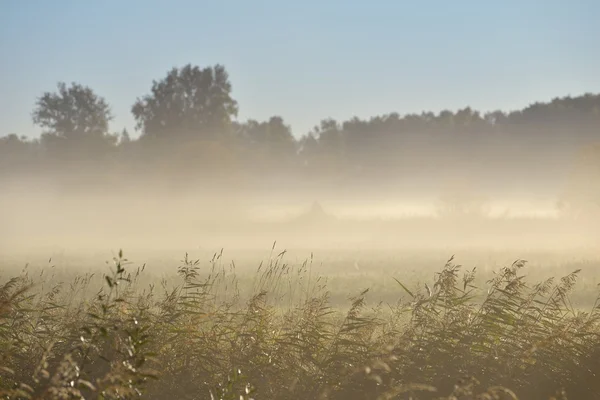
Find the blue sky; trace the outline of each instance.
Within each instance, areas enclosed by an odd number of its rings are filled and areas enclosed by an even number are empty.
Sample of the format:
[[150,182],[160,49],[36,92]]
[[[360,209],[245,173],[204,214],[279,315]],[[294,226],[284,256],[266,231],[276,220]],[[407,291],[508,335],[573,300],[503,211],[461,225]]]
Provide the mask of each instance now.
[[548,100],[556,96],[600,91],[600,0],[411,1],[265,1],[231,0],[227,1],[75,0],[4,0],[0,2],[0,136],[13,132],[37,137],[39,129],[32,124],[30,116],[36,98],[44,91],[54,90],[58,81],[77,82],[90,86],[110,103],[115,117],[110,129],[117,131],[135,126],[129,109],[136,98],[149,92],[152,80],[162,78],[170,68],[190,63],[205,66],[220,63],[227,67],[240,108],[239,119],[263,119],[280,114],[299,136],[325,118],[367,117],[394,111],[401,113],[455,109],[469,105],[479,110],[517,109],[537,100]]

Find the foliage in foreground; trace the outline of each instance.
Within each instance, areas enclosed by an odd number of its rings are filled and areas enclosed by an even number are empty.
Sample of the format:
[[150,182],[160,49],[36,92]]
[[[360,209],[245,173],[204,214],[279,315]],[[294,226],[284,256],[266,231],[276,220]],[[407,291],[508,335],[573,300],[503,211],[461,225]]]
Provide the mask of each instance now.
[[367,305],[368,289],[356,295],[344,311],[330,307],[326,282],[311,277],[312,258],[296,268],[284,262],[284,252],[258,268],[252,288],[239,288],[234,265],[222,265],[222,252],[205,268],[186,257],[179,270],[180,281],[172,284],[164,280],[159,286],[139,287],[143,268],[132,269],[120,253],[100,289],[89,295],[99,280],[92,275],[76,277],[67,285],[32,287],[34,280],[25,273],[0,285],[0,399],[127,399],[139,397],[153,399],[494,399],[535,399],[562,398],[587,399],[600,398],[600,379],[599,301],[589,313],[574,309],[569,299],[578,271],[557,280],[551,278],[535,285],[528,284],[521,273],[526,262],[520,261],[498,271],[483,290],[473,286],[475,270],[463,272],[451,258],[430,284],[414,289],[398,281],[398,303]]

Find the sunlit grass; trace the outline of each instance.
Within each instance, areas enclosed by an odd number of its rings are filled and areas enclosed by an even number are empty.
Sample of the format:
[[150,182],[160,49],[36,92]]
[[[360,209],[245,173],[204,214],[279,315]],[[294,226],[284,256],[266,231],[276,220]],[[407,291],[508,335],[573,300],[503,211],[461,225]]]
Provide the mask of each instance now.
[[[462,268],[451,259],[433,276],[417,267],[411,272],[377,273],[377,265],[339,265],[324,277],[312,255],[305,260],[288,262],[286,251],[277,251],[274,244],[270,255],[252,274],[225,260],[222,252],[216,253],[207,263],[184,256],[174,278],[152,276],[144,265],[131,264],[119,253],[104,273],[87,273],[66,278],[64,269],[59,280],[51,263],[38,274],[26,268],[17,276],[0,283],[0,396],[11,399],[99,398],[106,399],[144,398],[161,399],[295,399],[490,398],[547,399],[564,391],[573,399],[596,398],[600,392],[599,299],[588,281],[584,300],[576,302],[578,271],[536,282],[525,278],[526,262],[520,261],[480,274],[475,268]],[[331,282],[338,286],[332,301]],[[353,292],[344,303],[342,293]]]

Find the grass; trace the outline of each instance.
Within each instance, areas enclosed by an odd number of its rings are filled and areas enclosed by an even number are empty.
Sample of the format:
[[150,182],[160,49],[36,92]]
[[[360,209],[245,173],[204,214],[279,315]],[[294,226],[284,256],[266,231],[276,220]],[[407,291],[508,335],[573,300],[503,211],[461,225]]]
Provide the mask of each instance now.
[[[388,277],[377,292],[387,291],[384,297],[354,286],[355,292],[344,304],[332,300],[329,278],[320,275],[313,259],[286,263],[286,252],[276,253],[274,245],[271,256],[251,275],[224,261],[222,252],[214,255],[208,264],[185,256],[177,270],[177,277],[149,278],[145,266],[132,265],[119,253],[104,274],[87,273],[56,281],[47,268],[35,277],[30,269],[0,283],[0,398],[17,399],[233,399],[498,399],[600,398],[600,301],[595,293],[586,311],[573,302],[579,270],[531,283],[525,276],[526,262],[519,260],[482,278],[476,269],[460,267],[452,258],[430,279],[423,275]],[[356,272],[364,286],[375,283],[375,276]]]

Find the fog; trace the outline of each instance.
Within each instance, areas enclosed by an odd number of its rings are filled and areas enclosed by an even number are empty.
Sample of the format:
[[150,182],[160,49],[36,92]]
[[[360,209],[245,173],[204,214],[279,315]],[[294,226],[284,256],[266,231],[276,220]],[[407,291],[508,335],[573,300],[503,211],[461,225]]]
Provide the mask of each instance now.
[[543,99],[520,110],[479,111],[468,107],[454,111],[442,110],[403,115],[394,112],[365,119],[322,120],[308,133],[295,133],[280,115],[262,121],[237,119],[237,103],[233,97],[225,66],[203,67],[188,65],[170,70],[151,86],[150,93],[136,100],[131,111],[138,125],[135,134],[110,131],[110,103],[86,85],[60,83],[55,91],[44,92],[37,100],[31,116],[42,132],[38,139],[11,134],[0,138],[0,249],[4,255],[23,250],[58,248],[87,251],[123,248],[145,250],[214,248],[265,249],[275,241],[289,249],[453,249],[516,249],[577,250],[596,246],[600,198],[600,149],[597,136],[600,125],[600,95],[590,94]]
[[440,214],[440,199],[444,192],[407,193],[403,195],[380,187],[331,187],[326,190],[254,190],[246,188],[219,188],[216,192],[208,193],[194,187],[179,191],[165,189],[159,182],[127,190],[113,190],[109,187],[98,187],[81,190],[77,187],[58,187],[49,181],[21,179],[6,185],[0,201],[2,228],[0,232],[0,249],[4,255],[24,251],[50,252],[61,249],[91,253],[122,248],[138,252],[167,250],[190,251],[201,248],[235,250],[240,249],[267,250],[275,240],[283,248],[312,250],[327,249],[395,249],[399,251],[421,249],[444,249],[450,252],[471,249],[571,250],[575,253],[583,248],[596,246],[597,226],[593,219],[575,219],[562,217],[557,208],[557,196],[532,193],[500,198],[486,197],[484,214]]

